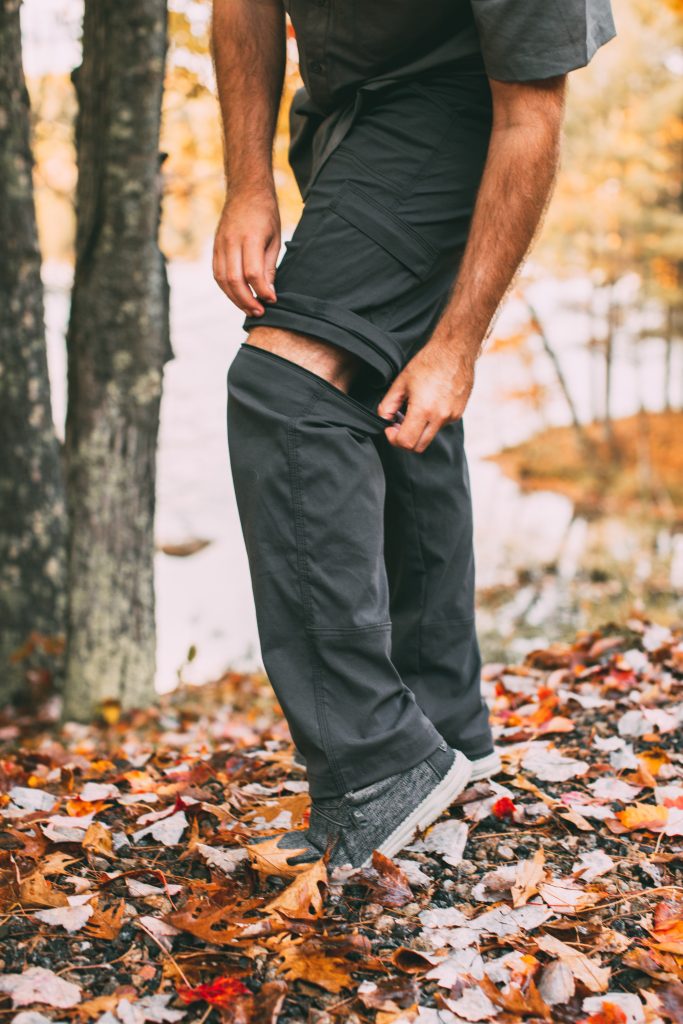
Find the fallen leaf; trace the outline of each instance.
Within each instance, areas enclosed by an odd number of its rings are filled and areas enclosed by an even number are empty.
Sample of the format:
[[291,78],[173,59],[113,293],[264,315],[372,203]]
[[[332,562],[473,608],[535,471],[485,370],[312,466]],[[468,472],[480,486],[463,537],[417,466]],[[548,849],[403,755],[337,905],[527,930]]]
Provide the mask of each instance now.
[[616,813],[616,817],[626,830],[630,831],[638,829],[659,830],[666,826],[669,813],[668,808],[660,806],[636,802],[633,806]]
[[250,990],[236,977],[224,976],[215,979],[208,983],[199,985],[193,988],[187,987],[181,987],[177,989],[178,996],[184,1003],[189,1004],[199,1001],[205,1002],[212,1006],[225,1007],[231,1005],[237,996],[250,994]]
[[586,1020],[592,1024],[643,1024],[645,1017],[642,1004],[637,995],[618,992],[609,992],[602,996],[595,996],[584,999],[582,1005],[583,1011],[591,1014]]
[[413,977],[387,977],[375,982],[365,981],[358,987],[357,996],[366,1008],[396,1013],[400,1010],[411,1006],[419,1001],[419,990]]
[[216,867],[228,875],[232,874],[240,863],[248,859],[248,853],[243,847],[239,847],[231,849],[224,849],[207,845],[202,843],[197,843],[195,848],[206,862],[212,867]]
[[602,850],[596,849],[581,854],[579,858],[572,866],[572,873],[583,880],[589,882],[613,870],[615,866],[615,862],[606,854]]
[[412,901],[413,896],[408,878],[403,870],[394,862],[375,850],[372,856],[372,866],[359,871],[351,877],[354,883],[363,884],[370,888],[373,900],[383,906],[390,908],[399,908]]
[[558,914],[572,914],[591,906],[599,900],[600,894],[593,892],[589,892],[577,886],[569,879],[554,878],[538,885],[539,893],[544,901]]
[[60,977],[51,970],[36,966],[25,969],[21,974],[10,974],[0,975],[0,991],[10,996],[15,1007],[38,1003],[61,1009],[76,1006],[81,1000],[81,990],[79,986]]
[[93,821],[89,826],[85,833],[82,843],[83,847],[103,856],[110,859],[114,857],[111,832],[105,825],[100,822]]
[[543,849],[538,849],[531,860],[521,861],[516,870],[516,876],[511,891],[513,907],[520,907],[525,905],[528,901],[538,890],[539,884],[545,876],[545,858]]
[[327,869],[322,859],[308,866],[308,870],[300,873],[275,899],[268,903],[264,910],[269,913],[280,913],[286,917],[303,920],[308,919],[312,920],[321,916],[323,911],[323,892],[327,885]]
[[552,956],[559,958],[560,962],[567,966],[577,981],[581,981],[591,992],[597,993],[606,992],[611,972],[609,968],[603,968],[597,959],[589,957],[580,951],[552,936],[543,934],[536,937],[536,943],[541,950]]
[[544,967],[541,974],[538,986],[539,992],[546,1003],[551,1006],[558,1005],[563,1005],[569,1002],[575,993],[575,985],[574,976],[568,964],[560,960],[556,960]]
[[93,907],[86,904],[79,906],[62,906],[35,912],[34,917],[47,924],[61,927],[70,933],[76,932],[82,928],[93,914]]
[[417,852],[435,853],[443,858],[446,863],[452,866],[456,866],[461,862],[468,835],[468,827],[464,822],[453,819],[437,822],[427,833],[424,838],[416,841],[406,849]]
[[150,835],[165,846],[177,846],[185,829],[189,823],[184,811],[181,810],[171,815],[163,818],[133,833],[133,841],[138,842],[143,838]]
[[583,775],[587,772],[589,767],[587,762],[567,757],[548,744],[540,743],[532,743],[528,752],[522,762],[523,769],[545,782],[563,782]]
[[305,871],[310,867],[310,863],[292,864],[288,862],[296,857],[297,853],[308,852],[308,848],[303,842],[301,849],[293,849],[281,848],[277,845],[282,835],[276,835],[271,839],[256,843],[248,844],[245,849],[253,868],[261,874],[268,876],[293,877]]
[[281,972],[288,981],[302,980],[316,985],[332,993],[338,993],[354,984],[351,974],[353,970],[357,969],[357,965],[341,957],[329,953],[314,941],[294,940],[278,951],[282,959]]

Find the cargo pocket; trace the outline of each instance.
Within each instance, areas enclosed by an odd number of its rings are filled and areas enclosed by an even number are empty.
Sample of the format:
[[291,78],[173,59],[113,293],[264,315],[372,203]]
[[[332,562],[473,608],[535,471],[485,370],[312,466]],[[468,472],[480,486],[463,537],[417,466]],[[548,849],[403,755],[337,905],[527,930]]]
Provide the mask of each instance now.
[[437,250],[408,224],[383,204],[350,180],[340,190],[330,203],[330,210],[348,224],[354,227],[368,239],[378,245],[395,260],[422,281],[427,278],[438,256]]
[[305,213],[296,243],[279,266],[276,282],[277,292],[301,294],[338,306],[381,327],[387,320],[394,305],[408,293],[420,288],[429,275],[438,257],[438,251],[405,221],[371,193],[349,180],[336,192],[323,210],[316,211],[315,220],[307,222]]

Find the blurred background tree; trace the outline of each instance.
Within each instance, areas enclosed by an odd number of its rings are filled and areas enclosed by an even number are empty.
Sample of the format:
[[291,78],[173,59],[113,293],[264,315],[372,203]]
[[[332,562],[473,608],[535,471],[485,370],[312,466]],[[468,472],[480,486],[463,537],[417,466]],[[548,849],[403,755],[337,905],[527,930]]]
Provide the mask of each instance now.
[[65,445],[69,518],[65,715],[89,721],[95,708],[105,700],[117,699],[124,706],[144,706],[154,695],[156,639],[153,565],[156,453],[163,366],[170,356],[167,271],[158,244],[161,191],[159,141],[167,36],[166,0],[148,0],[143,4],[113,0],[86,0],[83,28],[83,61],[74,73],[78,104],[76,131],[78,179],[76,195],[76,260],[67,342],[68,362],[68,401]]
[[0,554],[0,700],[17,696],[26,682],[26,671],[35,683],[47,667],[59,672],[64,628],[65,506],[58,445],[52,417],[45,337],[41,266],[33,196],[28,97],[21,64],[20,0],[0,0],[0,235],[4,249],[0,258]]

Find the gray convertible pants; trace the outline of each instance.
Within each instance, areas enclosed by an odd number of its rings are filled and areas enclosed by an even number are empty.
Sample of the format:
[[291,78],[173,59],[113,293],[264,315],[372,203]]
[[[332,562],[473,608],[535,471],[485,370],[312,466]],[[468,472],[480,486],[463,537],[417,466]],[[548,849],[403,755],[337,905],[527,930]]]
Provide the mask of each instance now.
[[279,326],[333,342],[361,356],[364,364],[348,395],[287,359],[244,344],[228,374],[228,431],[233,478],[250,567],[264,664],[298,747],[306,758],[311,792],[314,798],[331,798],[408,769],[430,755],[443,739],[474,758],[492,751],[487,709],[480,694],[480,657],[475,627],[471,500],[461,421],[445,427],[422,455],[395,449],[385,439],[386,422],[374,411],[390,380],[429,337],[448,297],[465,241],[490,132],[490,93],[483,73],[441,73],[398,83],[365,97],[345,138],[326,161],[308,195],[302,218],[276,274],[277,303],[244,326]]

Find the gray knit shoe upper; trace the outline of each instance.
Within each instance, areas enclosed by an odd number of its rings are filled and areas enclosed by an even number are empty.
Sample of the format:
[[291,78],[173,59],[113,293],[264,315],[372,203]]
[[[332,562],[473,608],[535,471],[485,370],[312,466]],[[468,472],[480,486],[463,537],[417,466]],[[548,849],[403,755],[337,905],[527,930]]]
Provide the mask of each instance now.
[[391,858],[410,842],[416,830],[428,827],[452,802],[467,785],[471,772],[470,762],[462,753],[454,751],[444,743],[427,758],[412,768],[334,800],[321,800],[313,802],[307,836],[312,845],[323,850],[333,843],[329,867],[347,865],[358,867],[370,862],[373,851],[378,850]]

